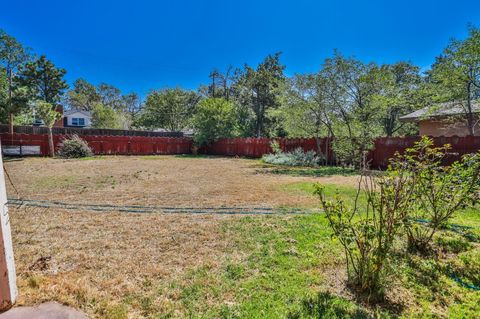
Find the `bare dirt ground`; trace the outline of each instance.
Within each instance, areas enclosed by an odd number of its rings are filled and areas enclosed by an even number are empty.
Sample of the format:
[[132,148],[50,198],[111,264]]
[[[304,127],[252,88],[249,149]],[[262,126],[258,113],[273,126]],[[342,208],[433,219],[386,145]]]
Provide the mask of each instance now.
[[[126,308],[121,302],[132,296],[141,296],[149,290],[152,280],[161,286],[167,285],[192,268],[206,266],[213,270],[227,258],[236,259],[235,253],[228,249],[229,238],[219,229],[224,222],[240,216],[215,215],[106,213],[10,206],[20,296],[18,305],[31,305],[53,300],[79,308],[94,318],[142,318],[143,304],[135,305],[136,299]],[[88,160],[71,160],[32,158],[5,162],[5,167],[15,187],[7,185],[8,196],[33,199],[56,200],[73,203],[98,203],[148,205],[166,205],[178,207],[261,206],[298,206],[315,204],[315,199],[307,195],[291,194],[282,190],[282,186],[295,182],[314,181],[344,185],[355,185],[356,178],[339,176],[319,178],[273,175],[259,173],[260,163],[254,160],[221,158],[182,158],[165,156],[161,157],[111,157]],[[170,287],[165,294],[153,301],[155,309],[183,317],[177,303],[179,297],[174,287]]]

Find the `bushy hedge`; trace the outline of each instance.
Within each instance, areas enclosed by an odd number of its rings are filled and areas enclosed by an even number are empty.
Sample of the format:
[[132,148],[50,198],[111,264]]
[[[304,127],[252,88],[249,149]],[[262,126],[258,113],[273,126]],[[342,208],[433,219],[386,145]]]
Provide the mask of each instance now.
[[315,167],[319,165],[323,159],[321,156],[317,155],[314,151],[310,151],[304,152],[302,148],[298,148],[291,152],[287,152],[275,151],[271,154],[267,154],[262,157],[262,161],[266,163],[277,165],[296,166],[304,166]]
[[65,158],[75,158],[88,157],[93,155],[93,153],[87,142],[76,135],[75,135],[70,138],[63,140],[59,147],[58,156]]

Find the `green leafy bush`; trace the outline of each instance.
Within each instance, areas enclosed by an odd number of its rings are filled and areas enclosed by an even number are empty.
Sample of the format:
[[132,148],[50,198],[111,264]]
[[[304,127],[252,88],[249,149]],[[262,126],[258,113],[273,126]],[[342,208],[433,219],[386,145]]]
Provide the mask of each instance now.
[[468,205],[475,204],[478,200],[478,196],[480,188],[480,153],[466,155],[448,167],[441,164],[448,154],[450,148],[448,144],[441,147],[434,147],[432,138],[424,137],[413,148],[407,149],[403,155],[398,155],[392,160],[387,172],[394,177],[401,172],[408,174],[414,191],[414,197],[409,212],[409,218],[404,220],[408,241],[408,246],[412,250],[424,253],[430,250],[433,237],[437,231],[446,225],[456,212]]
[[93,153],[87,142],[76,135],[74,135],[71,137],[63,140],[59,147],[58,156],[65,158],[77,158],[88,157],[93,155]]
[[[368,293],[372,299],[379,299],[383,297],[390,273],[391,252],[395,241],[402,228],[402,221],[407,218],[410,205],[413,195],[410,176],[401,172],[397,175],[373,176],[362,176],[353,206],[346,205],[342,199],[338,196],[332,201],[327,200],[324,189],[318,185],[315,193],[319,196],[324,211],[335,236],[343,247],[345,255],[349,282],[356,288],[364,293]],[[359,198],[363,198],[362,202]]]
[[302,148],[298,148],[291,152],[287,152],[285,153],[278,149],[272,148],[275,153],[267,154],[262,157],[262,161],[269,164],[279,165],[294,166],[298,166],[317,167],[323,161],[323,157],[318,155],[314,151],[310,151],[304,152]]

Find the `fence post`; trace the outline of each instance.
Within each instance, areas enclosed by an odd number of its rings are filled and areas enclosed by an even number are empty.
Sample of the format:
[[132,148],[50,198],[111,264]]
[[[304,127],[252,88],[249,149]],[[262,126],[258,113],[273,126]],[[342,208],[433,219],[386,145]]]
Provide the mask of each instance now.
[[0,177],[0,251],[0,310],[7,310],[15,303],[17,295],[16,278],[12,243],[10,225],[10,221],[8,211],[6,190],[2,154],[0,154],[0,164],[1,168]]

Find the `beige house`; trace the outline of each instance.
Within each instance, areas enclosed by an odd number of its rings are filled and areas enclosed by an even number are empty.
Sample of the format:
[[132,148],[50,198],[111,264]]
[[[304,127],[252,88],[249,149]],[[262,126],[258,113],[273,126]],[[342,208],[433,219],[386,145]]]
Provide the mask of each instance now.
[[[465,136],[469,135],[469,131],[467,121],[467,113],[463,105],[459,103],[444,103],[432,108],[424,108],[404,116],[400,117],[400,121],[405,122],[416,122],[419,126],[419,135],[427,135],[435,137],[440,136]],[[479,101],[472,103],[472,111],[474,119],[474,135],[480,136],[480,104]]]

